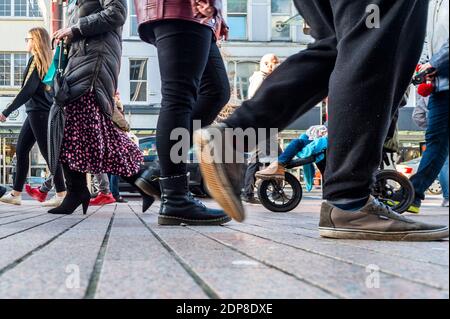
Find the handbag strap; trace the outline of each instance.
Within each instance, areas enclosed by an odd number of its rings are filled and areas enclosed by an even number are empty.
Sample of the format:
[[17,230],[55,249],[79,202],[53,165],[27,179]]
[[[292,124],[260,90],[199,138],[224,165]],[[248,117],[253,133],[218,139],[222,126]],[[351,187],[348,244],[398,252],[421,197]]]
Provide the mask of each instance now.
[[65,48],[64,41],[65,40],[62,40],[59,45],[60,45],[59,55],[58,64],[58,72],[62,72],[63,71],[62,68],[62,61],[64,53]]

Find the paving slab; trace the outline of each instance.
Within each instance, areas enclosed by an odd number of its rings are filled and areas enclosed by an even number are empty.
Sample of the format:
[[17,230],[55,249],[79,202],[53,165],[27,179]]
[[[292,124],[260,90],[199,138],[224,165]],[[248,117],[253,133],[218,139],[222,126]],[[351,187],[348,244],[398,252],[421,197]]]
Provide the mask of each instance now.
[[162,245],[135,213],[129,207],[121,206],[116,212],[103,261],[98,287],[95,293],[95,298],[108,298],[130,299],[134,298],[145,299],[156,299],[161,298],[166,299],[207,298],[208,296],[187,272]]
[[[286,274],[226,247],[197,233],[189,228],[169,227],[165,228],[156,226],[156,215],[147,215],[143,218],[151,225],[156,233],[191,267],[220,298],[258,298],[337,298],[320,287],[314,287],[291,275]],[[205,229],[216,229],[222,227],[201,227]]]
[[66,232],[38,251],[12,269],[3,274],[0,278],[0,292],[3,298],[54,298],[63,299],[82,298],[86,295],[97,257],[114,210],[109,207],[104,207],[83,220],[73,228],[69,228]]
[[[376,264],[369,268],[328,257],[268,240],[243,233],[238,235],[233,231],[226,228],[222,231],[216,230],[209,231],[205,229],[198,228],[196,230],[209,238],[213,238],[222,243],[258,260],[303,279],[312,285],[321,287],[342,298],[418,298],[422,296],[430,298],[448,298],[448,291],[425,286],[400,277],[389,275],[381,271],[380,267]],[[377,269],[377,276],[380,285],[373,288],[367,282],[371,279],[372,269]]]

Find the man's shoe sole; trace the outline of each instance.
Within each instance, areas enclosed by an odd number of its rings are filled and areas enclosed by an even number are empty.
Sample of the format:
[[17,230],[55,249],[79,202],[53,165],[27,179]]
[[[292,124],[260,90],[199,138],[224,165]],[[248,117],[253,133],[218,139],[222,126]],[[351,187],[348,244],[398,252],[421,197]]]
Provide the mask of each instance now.
[[12,203],[8,202],[0,201],[0,203],[7,204],[8,205],[21,206],[21,203]]
[[219,204],[224,210],[226,214],[236,221],[241,222],[245,221],[245,212],[240,197],[236,196],[233,192],[229,192],[225,191],[233,189],[233,188],[227,176],[223,171],[219,164],[214,163],[214,159],[211,155],[212,151],[207,140],[203,138],[204,130],[201,130],[194,133],[194,141],[196,156],[200,163],[200,168],[208,188],[210,194]]
[[262,205],[260,201],[253,200],[249,200],[245,199],[242,198],[241,201],[247,204],[254,205]]
[[220,226],[225,224],[231,221],[231,218],[228,217],[215,219],[213,220],[193,220],[176,217],[170,216],[164,216],[160,215],[158,218],[158,224],[162,226],[178,226],[182,225],[193,226]]
[[155,187],[154,187],[143,178],[138,178],[135,182],[135,186],[139,188],[141,190],[147,195],[157,197],[159,200],[161,197],[161,192],[155,189]]
[[42,198],[40,198],[37,196],[31,195],[31,194],[27,192],[28,195],[33,199],[39,202],[40,203],[45,203],[47,199],[47,195],[42,201]]
[[421,231],[397,232],[385,232],[371,231],[347,229],[329,228],[320,227],[319,230],[320,236],[325,238],[340,239],[363,240],[388,241],[436,241],[445,239],[449,237],[449,228],[447,227],[435,230]]

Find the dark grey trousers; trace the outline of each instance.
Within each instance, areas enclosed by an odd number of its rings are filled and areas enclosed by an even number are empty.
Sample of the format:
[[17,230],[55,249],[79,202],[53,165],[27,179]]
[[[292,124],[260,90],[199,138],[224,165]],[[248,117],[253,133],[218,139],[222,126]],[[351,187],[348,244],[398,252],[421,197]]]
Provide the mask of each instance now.
[[[327,200],[358,199],[367,197],[374,180],[373,176],[382,159],[382,149],[394,111],[400,103],[410,81],[422,51],[426,29],[428,0],[295,0],[298,10],[312,28],[312,34],[316,41],[309,48],[290,57],[267,78],[253,99],[245,102],[226,122],[230,127],[251,128],[273,128],[284,129],[293,121],[307,112],[324,98],[329,95],[329,145],[325,177],[324,196]],[[372,25],[371,8],[379,8],[381,22],[377,28],[368,28]]]

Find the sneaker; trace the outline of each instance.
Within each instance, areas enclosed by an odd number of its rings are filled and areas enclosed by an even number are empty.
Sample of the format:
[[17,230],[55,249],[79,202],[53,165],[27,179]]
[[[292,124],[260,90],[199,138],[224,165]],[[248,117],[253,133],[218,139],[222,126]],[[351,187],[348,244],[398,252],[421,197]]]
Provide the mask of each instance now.
[[242,171],[239,167],[243,164],[229,163],[225,163],[225,154],[230,154],[237,155],[236,151],[233,147],[233,134],[226,134],[227,127],[224,123],[216,125],[210,126],[194,132],[194,145],[197,158],[200,164],[200,168],[211,196],[218,202],[228,216],[239,222],[245,221],[245,209],[240,198],[242,185]]
[[123,198],[123,197],[119,195],[120,196],[114,196],[115,201],[118,203],[128,203],[128,201]]
[[[411,206],[410,205],[406,211],[407,212],[413,214],[419,215],[421,210],[421,204],[413,203]],[[394,201],[390,200],[386,203],[391,207],[393,207],[399,204],[399,202]]]
[[415,201],[409,208],[408,206],[407,212],[414,214],[420,214],[421,208],[421,201]]
[[449,199],[444,199],[441,205],[441,207],[447,207],[448,209],[449,205]]
[[26,193],[31,197],[41,203],[45,202],[48,195],[48,193],[42,192],[41,192],[39,187],[34,188],[30,186],[32,185],[27,184],[25,187]]
[[90,206],[101,206],[111,204],[116,202],[116,201],[111,193],[107,194],[99,193],[98,196],[90,201]]
[[[406,212],[414,214],[420,214],[421,206],[421,200],[415,200],[411,206],[410,205],[406,211]],[[398,192],[394,194],[391,199],[387,200],[387,204],[391,207],[397,206],[400,203],[402,194]]]
[[51,199],[43,203],[43,206],[46,207],[57,207],[61,206],[61,205],[64,200],[65,196],[63,197],[57,196],[59,195],[54,195]]
[[8,193],[2,197],[0,198],[0,202],[6,203],[7,204],[16,205],[20,206],[22,200],[21,195],[19,196],[13,196],[11,191],[10,193]]
[[262,203],[254,196],[247,196],[243,195],[241,198],[243,202],[245,202],[249,204],[259,205]]
[[449,230],[448,226],[433,225],[414,221],[403,216],[395,212],[388,206],[371,197],[366,205],[360,210],[356,212],[352,212],[344,211],[326,202],[322,204],[319,232],[322,237],[340,239],[376,240],[383,241],[432,241],[444,239],[449,237]]
[[284,180],[285,178],[285,168],[279,162],[275,162],[263,170],[259,171],[255,174],[255,177],[264,180],[273,180],[271,179]]

